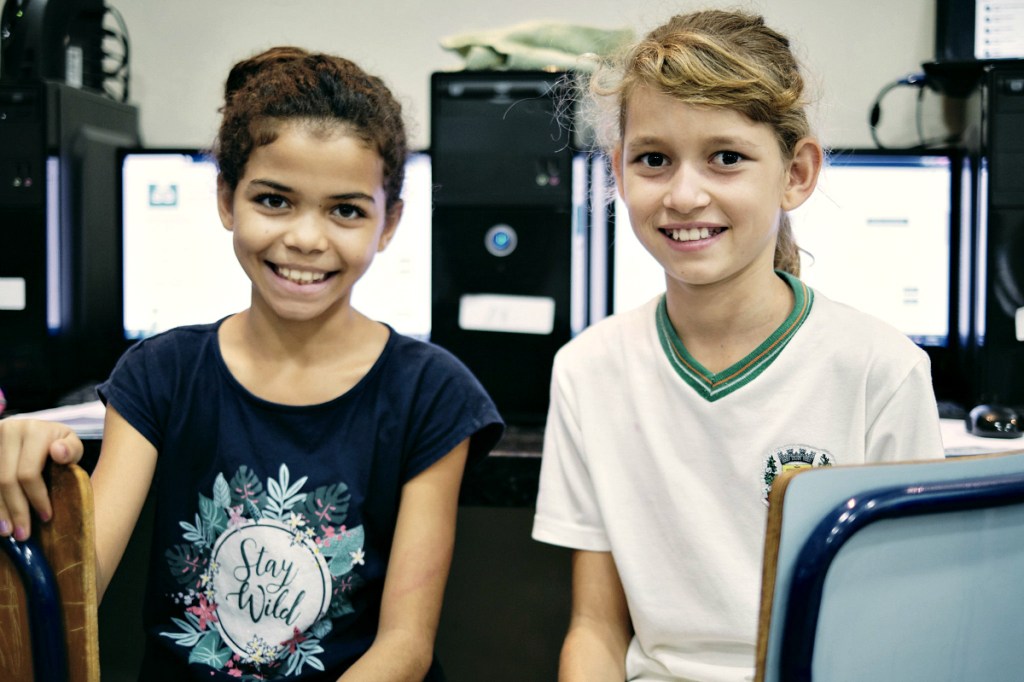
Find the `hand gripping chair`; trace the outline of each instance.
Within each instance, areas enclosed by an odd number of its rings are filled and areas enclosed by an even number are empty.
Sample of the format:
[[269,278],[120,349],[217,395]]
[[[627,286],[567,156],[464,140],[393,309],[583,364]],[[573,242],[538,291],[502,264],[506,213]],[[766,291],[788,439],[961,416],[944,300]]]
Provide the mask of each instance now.
[[963,457],[930,462],[808,469],[777,478],[771,492],[766,542],[756,681],[761,682],[851,681],[892,682],[983,681],[1024,681],[1024,451],[989,456]]
[[49,523],[35,523],[29,541],[18,542],[10,538],[0,538],[3,550],[0,554],[0,680],[7,682],[50,681],[93,682],[100,679],[92,492],[88,475],[78,465],[60,466],[50,464],[48,468],[53,517]]

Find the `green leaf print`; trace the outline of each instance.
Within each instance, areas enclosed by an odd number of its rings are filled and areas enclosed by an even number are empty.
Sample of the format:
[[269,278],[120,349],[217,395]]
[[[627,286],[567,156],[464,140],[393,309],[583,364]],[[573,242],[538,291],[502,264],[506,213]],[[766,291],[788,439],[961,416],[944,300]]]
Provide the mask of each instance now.
[[210,544],[203,530],[203,524],[198,513],[194,517],[194,525],[184,521],[179,521],[179,526],[186,531],[182,537],[189,542],[201,547],[206,546]]
[[229,485],[222,474],[218,474],[215,480],[213,490],[214,495],[213,500],[216,505],[222,509],[232,506],[231,489]]
[[203,526],[204,536],[208,544],[212,546],[217,538],[227,527],[227,514],[224,506],[218,506],[215,501],[200,494],[199,499],[200,516],[203,522]]
[[192,614],[186,614],[187,621],[172,617],[172,621],[179,627],[180,632],[160,632],[161,636],[167,637],[173,640],[179,645],[185,647],[193,647],[207,634],[199,629],[198,622],[198,618]]
[[249,502],[257,507],[261,507],[265,500],[265,494],[262,482],[248,466],[243,465],[231,479],[229,486],[233,505]]
[[265,512],[266,516],[273,519],[284,520],[289,512],[295,505],[305,501],[308,494],[300,492],[308,477],[303,477],[291,485],[290,474],[287,465],[282,464],[279,470],[279,480],[268,479],[268,488],[269,498],[266,505]]
[[335,619],[354,612],[354,608],[351,602],[351,596],[366,582],[358,573],[352,572],[342,577],[336,578],[332,581],[333,589],[330,607],[327,614],[328,619]]
[[346,518],[351,496],[348,492],[348,486],[342,482],[332,485],[319,487],[306,499],[303,511],[310,524],[320,531],[328,526],[339,526],[343,524]]
[[207,557],[194,546],[181,544],[171,547],[165,553],[171,573],[179,584],[194,586],[198,583],[198,577],[205,569]]
[[291,649],[285,648],[283,652],[286,661],[285,676],[301,675],[303,666],[308,666],[320,671],[324,671],[324,665],[315,655],[324,651],[317,639],[306,639],[294,645]]
[[332,576],[336,577],[345,575],[351,571],[354,565],[364,563],[363,549],[365,538],[363,527],[359,526],[352,529],[347,529],[329,541],[325,540],[321,547],[321,551],[325,557],[329,557],[328,566]]
[[217,632],[213,631],[207,633],[191,651],[189,657],[189,663],[199,663],[207,665],[214,668],[221,668],[225,666],[232,655],[231,650],[223,645],[220,637]]
[[324,619],[315,623],[310,630],[310,634],[319,639],[323,639],[327,635],[333,630],[333,622],[329,619]]

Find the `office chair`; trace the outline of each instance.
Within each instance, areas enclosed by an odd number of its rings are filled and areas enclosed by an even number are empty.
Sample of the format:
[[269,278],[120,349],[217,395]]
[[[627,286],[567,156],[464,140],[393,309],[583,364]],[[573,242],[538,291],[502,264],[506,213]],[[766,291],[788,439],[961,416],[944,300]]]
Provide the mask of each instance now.
[[48,523],[34,523],[32,535],[25,543],[3,537],[0,555],[0,681],[48,681],[94,682],[99,680],[99,662],[94,524],[91,486],[87,473],[77,465],[61,466],[50,464],[47,471],[54,518]]
[[809,469],[780,476],[772,486],[767,529],[756,682],[910,681],[981,680],[988,682],[1024,679],[1024,454],[1023,450],[995,455],[953,458],[939,461]]

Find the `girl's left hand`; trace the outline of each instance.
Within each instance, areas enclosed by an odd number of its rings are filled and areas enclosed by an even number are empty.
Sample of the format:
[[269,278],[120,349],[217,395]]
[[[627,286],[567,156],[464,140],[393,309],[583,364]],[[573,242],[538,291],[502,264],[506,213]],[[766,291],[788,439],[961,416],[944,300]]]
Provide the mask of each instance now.
[[42,473],[48,458],[61,465],[79,462],[84,451],[82,442],[71,428],[61,423],[35,420],[9,418],[0,422],[0,536],[24,540],[29,537],[31,528],[30,509],[34,509],[44,523],[52,517],[52,508]]

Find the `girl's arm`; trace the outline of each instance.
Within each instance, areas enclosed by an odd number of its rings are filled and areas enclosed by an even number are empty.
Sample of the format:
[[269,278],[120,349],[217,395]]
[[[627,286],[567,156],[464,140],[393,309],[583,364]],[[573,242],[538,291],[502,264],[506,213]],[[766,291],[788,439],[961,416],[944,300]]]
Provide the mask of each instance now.
[[384,585],[379,626],[374,642],[368,651],[341,677],[339,682],[371,681],[375,682],[422,681],[431,664],[443,596],[453,552],[458,495],[469,447],[468,439],[403,486],[393,544]]
[[61,423],[24,419],[7,419],[0,422],[0,537],[14,536],[18,541],[29,538],[31,527],[31,507],[44,522],[52,517],[52,508],[42,473],[48,458],[59,464],[76,463],[82,458],[84,445],[71,428]]
[[97,586],[99,599],[101,599],[123,555],[148,494],[155,470],[157,454],[156,448],[122,417],[112,406],[107,405],[103,440],[98,461],[91,478],[93,490],[96,528]]
[[569,629],[560,655],[559,682],[622,682],[625,678],[625,661],[627,649],[632,636],[632,626],[626,599],[611,552],[595,552],[578,550],[573,553],[572,568],[572,605]]

